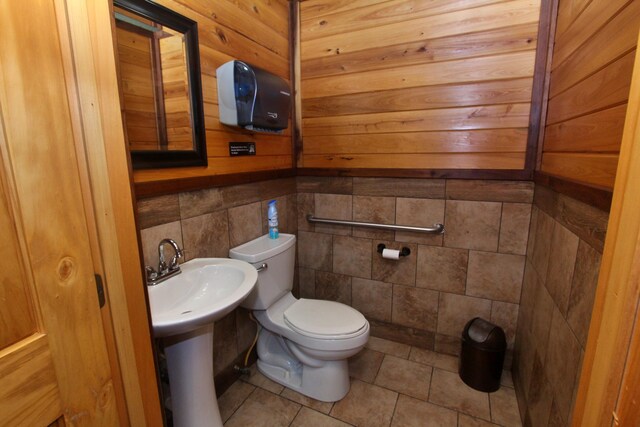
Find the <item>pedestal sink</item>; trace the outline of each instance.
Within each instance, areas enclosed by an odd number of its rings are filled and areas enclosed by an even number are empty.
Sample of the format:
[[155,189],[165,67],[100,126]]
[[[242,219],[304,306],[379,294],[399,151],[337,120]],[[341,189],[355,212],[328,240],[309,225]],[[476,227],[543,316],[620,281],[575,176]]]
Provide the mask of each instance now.
[[153,328],[155,337],[164,338],[172,401],[173,422],[175,427],[221,427],[222,423],[217,403],[213,375],[213,323],[235,309],[253,289],[257,280],[257,270],[251,265],[243,261],[220,258],[199,258],[187,262],[181,265],[182,273],[148,289]]

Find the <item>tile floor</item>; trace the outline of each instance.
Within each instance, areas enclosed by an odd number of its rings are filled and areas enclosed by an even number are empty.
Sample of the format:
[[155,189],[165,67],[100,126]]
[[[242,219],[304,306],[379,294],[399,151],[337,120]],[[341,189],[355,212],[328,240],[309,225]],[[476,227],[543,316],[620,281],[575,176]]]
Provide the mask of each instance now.
[[326,427],[355,426],[386,427],[437,426],[450,427],[521,426],[515,393],[509,372],[505,371],[500,390],[494,393],[484,393],[473,390],[461,381],[457,373],[457,358],[382,339],[371,337],[366,348],[350,360],[351,389],[345,398],[335,403],[320,402],[304,396],[269,380],[252,367],[251,374],[243,377],[231,386],[219,399],[219,406],[225,426],[259,427],[292,426]]

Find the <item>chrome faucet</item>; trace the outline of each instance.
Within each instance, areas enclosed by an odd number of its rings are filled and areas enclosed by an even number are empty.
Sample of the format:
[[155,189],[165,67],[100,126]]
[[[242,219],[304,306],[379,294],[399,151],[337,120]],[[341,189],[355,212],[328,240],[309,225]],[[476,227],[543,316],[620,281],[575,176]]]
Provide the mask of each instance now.
[[[178,260],[183,257],[183,251],[173,239],[165,238],[158,244],[158,253],[159,263],[157,271],[152,267],[145,265],[145,272],[147,285],[150,286],[158,284],[167,279],[180,273],[180,268]],[[169,263],[166,262],[165,258],[164,247],[168,244],[173,248],[174,254]]]
[[[158,250],[159,263],[158,270],[159,274],[164,274],[177,268],[179,269],[178,260],[183,257],[183,251],[176,242],[172,239],[166,238],[159,243]],[[168,266],[165,261],[164,250],[165,243],[171,245],[174,250],[174,255],[171,260]]]

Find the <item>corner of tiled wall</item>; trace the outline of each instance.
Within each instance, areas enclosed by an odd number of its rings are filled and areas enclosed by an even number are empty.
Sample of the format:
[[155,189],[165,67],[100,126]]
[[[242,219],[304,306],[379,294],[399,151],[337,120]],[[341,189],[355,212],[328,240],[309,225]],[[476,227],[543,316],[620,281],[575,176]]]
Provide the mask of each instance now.
[[538,185],[535,190],[535,199],[530,230],[516,341],[514,367],[514,380],[525,425],[569,425],[577,388],[590,320],[605,234],[608,214],[597,209]]

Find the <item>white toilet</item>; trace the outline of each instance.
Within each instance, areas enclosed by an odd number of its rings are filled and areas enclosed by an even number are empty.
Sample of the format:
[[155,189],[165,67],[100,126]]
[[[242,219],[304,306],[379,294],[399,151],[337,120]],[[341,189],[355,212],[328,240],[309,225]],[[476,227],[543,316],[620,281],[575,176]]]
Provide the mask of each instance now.
[[289,388],[320,401],[333,402],[342,399],[350,389],[347,358],[359,352],[366,345],[369,335],[369,323],[361,313],[351,307],[337,302],[307,299],[296,299],[291,293],[293,284],[295,257],[295,235],[281,234],[278,239],[271,239],[265,235],[230,250],[230,257],[249,262],[259,270],[258,281],[254,289],[241,305],[251,310],[261,326],[257,346],[258,359],[257,364],[259,371],[269,378]]

